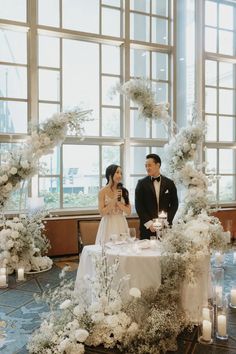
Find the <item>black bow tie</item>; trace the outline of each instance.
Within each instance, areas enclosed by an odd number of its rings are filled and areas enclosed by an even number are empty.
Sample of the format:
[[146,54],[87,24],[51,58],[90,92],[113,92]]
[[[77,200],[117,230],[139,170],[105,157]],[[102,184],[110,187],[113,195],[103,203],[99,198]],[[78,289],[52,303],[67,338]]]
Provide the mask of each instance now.
[[159,182],[160,182],[160,176],[156,177],[152,177],[152,182],[156,181]]

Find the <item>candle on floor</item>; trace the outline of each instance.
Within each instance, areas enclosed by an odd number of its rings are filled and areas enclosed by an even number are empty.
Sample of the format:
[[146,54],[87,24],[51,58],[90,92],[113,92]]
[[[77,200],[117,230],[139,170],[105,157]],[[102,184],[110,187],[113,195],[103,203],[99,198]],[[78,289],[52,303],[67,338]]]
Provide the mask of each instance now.
[[230,294],[230,299],[231,305],[236,306],[236,289],[231,289]]
[[0,287],[6,287],[7,285],[7,281],[6,274],[0,274]]
[[4,267],[0,268],[0,275],[6,275],[6,269],[7,268]]
[[219,252],[216,252],[215,255],[215,259],[216,265],[221,266],[223,261],[223,254]]
[[236,252],[234,252],[233,255],[233,263],[236,264]]
[[202,325],[202,336],[205,341],[209,341],[211,340],[212,324],[209,320],[203,320]]
[[24,275],[24,268],[18,268],[18,281],[22,281],[25,280]]
[[227,333],[226,326],[226,315],[220,314],[222,315],[218,315],[217,320],[217,330],[219,331],[217,331],[219,336],[224,337],[225,337]]

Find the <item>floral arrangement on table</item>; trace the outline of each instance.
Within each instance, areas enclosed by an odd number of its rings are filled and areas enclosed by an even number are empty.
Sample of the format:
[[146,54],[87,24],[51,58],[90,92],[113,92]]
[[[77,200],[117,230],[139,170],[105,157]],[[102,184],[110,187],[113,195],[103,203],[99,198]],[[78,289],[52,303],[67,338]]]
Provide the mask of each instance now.
[[67,112],[62,112],[54,115],[33,129],[32,134],[28,138],[21,148],[13,150],[6,154],[5,159],[2,159],[2,164],[0,167],[0,208],[4,207],[12,192],[17,189],[20,188],[21,182],[29,179],[36,174],[39,168],[38,159],[44,155],[52,153],[54,147],[63,142],[69,129],[70,130],[79,136],[83,133],[83,123],[89,119],[89,115],[91,111],[82,111],[78,108],[75,109]]
[[35,213],[26,215],[22,214],[8,221],[2,214],[0,221],[0,237],[1,241],[0,246],[0,267],[7,268],[8,274],[12,273],[20,267],[23,267],[26,272],[33,271],[38,271],[45,270],[51,267],[53,262],[46,254],[50,247],[50,243],[44,234],[45,229],[45,225],[43,220],[48,213],[45,211],[39,211]]

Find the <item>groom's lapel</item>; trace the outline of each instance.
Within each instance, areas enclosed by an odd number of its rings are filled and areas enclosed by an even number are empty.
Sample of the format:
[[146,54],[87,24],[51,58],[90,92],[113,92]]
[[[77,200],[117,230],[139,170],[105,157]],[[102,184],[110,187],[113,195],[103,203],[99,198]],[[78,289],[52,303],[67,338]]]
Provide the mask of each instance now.
[[159,198],[163,195],[166,189],[167,184],[165,179],[162,177],[161,176],[161,180],[160,191]]

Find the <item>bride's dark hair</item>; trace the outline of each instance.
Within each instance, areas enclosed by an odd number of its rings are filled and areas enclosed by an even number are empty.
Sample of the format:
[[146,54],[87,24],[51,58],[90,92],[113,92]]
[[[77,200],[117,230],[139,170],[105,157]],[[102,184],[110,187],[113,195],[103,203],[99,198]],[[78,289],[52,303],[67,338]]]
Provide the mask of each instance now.
[[[118,168],[122,166],[120,166],[115,164],[111,164],[106,168],[105,175],[107,181],[106,186],[109,182],[110,176],[112,180],[112,185],[114,184],[113,179],[115,173],[117,169]],[[129,203],[129,194],[128,190],[124,187],[122,185],[122,196],[124,199],[126,205],[130,204]]]

